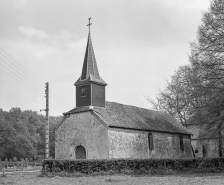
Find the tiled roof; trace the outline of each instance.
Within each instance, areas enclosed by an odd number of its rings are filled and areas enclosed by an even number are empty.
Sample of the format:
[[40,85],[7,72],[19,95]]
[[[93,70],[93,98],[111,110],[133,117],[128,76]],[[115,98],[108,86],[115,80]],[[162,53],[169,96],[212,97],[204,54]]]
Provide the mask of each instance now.
[[90,82],[97,83],[102,85],[106,85],[106,84],[100,76],[99,73],[97,66],[97,65],[93,49],[90,33],[89,32],[88,39],[88,40],[86,48],[85,56],[83,64],[82,72],[81,77],[77,80],[75,84],[76,86],[80,85],[84,85],[86,83]]
[[88,111],[94,111],[100,118],[104,123],[110,127],[122,128],[133,129],[153,131],[161,132],[176,133],[188,134],[189,135],[191,134],[188,130],[167,114],[162,112],[146,109],[133,106],[127,105],[111,102],[106,102],[106,106],[105,108],[101,107],[97,107],[89,106],[76,108],[64,114],[70,114]]

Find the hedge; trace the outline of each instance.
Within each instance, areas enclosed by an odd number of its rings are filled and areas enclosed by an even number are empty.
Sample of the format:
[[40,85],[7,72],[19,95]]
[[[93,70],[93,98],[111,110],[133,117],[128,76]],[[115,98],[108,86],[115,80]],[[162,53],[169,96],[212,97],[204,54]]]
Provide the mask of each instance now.
[[188,158],[186,159],[113,159],[105,160],[107,159],[99,160],[58,160],[54,159],[44,160],[43,163],[42,174],[45,175],[76,176],[77,174],[88,175],[116,174],[166,174],[189,173],[203,173],[220,172],[224,172],[224,158]]

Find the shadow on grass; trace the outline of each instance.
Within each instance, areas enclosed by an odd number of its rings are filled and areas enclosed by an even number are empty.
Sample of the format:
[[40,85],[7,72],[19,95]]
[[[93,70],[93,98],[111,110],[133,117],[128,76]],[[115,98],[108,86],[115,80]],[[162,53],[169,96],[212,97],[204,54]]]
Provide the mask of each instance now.
[[133,177],[165,177],[169,176],[184,177],[204,177],[215,176],[219,176],[224,178],[224,174],[223,172],[221,173],[187,173],[171,174],[166,174],[162,175],[154,174],[156,175],[148,174],[135,174],[129,176]]

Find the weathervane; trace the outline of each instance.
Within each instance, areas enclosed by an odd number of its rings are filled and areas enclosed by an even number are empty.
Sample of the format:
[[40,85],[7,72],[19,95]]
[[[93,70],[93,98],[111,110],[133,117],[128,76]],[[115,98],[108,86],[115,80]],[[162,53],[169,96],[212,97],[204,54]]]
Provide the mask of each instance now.
[[90,23],[91,17],[87,19],[89,19],[89,24],[86,26],[89,26],[89,34],[90,32],[90,25],[92,25],[92,23]]

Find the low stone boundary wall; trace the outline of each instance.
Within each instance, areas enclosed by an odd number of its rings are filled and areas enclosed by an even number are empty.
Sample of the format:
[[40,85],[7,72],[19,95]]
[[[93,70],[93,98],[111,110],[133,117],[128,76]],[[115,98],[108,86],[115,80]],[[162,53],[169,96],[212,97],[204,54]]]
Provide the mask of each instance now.
[[42,173],[45,175],[76,176],[77,173],[85,175],[89,174],[90,175],[129,174],[166,174],[189,173],[205,173],[220,172],[224,172],[224,158],[190,158],[186,159],[121,159],[99,160],[54,160],[56,159],[48,160],[44,160],[43,163]]

